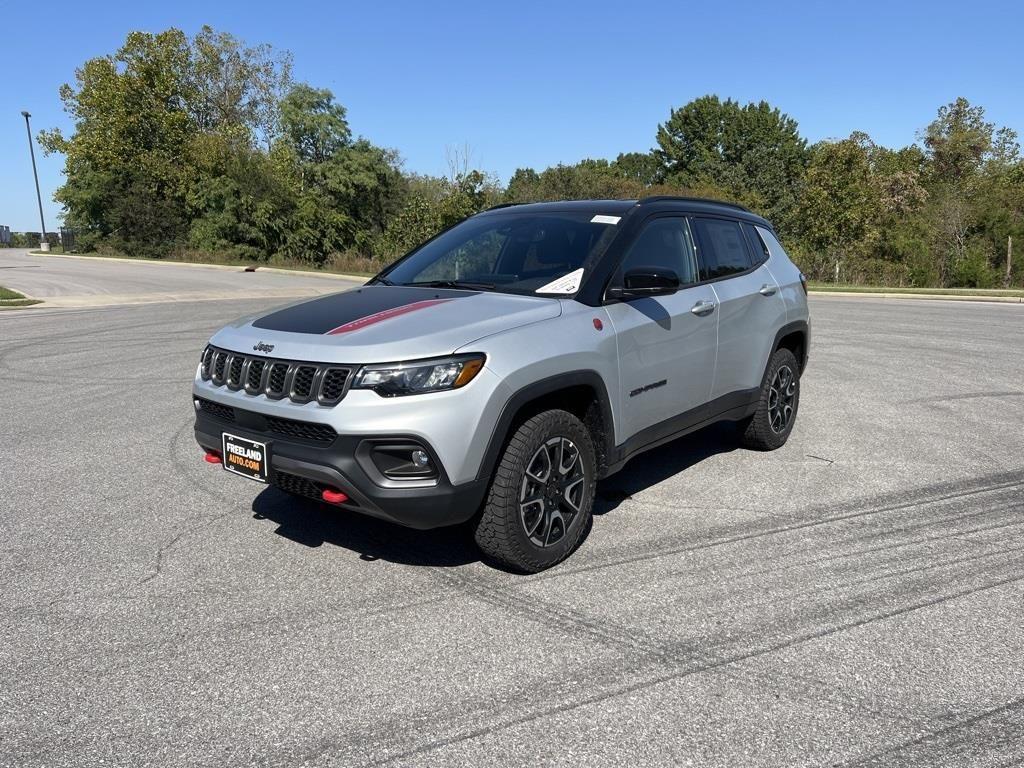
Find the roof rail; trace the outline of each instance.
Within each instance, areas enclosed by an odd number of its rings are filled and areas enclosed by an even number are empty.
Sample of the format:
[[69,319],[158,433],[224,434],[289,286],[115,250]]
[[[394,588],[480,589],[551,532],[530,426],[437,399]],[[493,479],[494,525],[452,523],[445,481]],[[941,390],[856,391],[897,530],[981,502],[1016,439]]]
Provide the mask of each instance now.
[[747,208],[739,204],[709,198],[667,195],[656,195],[643,198],[638,200],[638,204],[644,204],[665,201],[694,202],[721,205],[741,210],[747,212],[752,212]]

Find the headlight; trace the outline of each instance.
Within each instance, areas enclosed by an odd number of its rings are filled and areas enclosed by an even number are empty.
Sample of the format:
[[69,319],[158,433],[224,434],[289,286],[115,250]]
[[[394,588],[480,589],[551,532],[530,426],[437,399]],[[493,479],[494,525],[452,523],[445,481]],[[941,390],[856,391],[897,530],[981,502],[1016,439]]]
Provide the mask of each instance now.
[[485,360],[484,355],[466,355],[440,359],[391,364],[364,366],[358,373],[352,385],[352,389],[370,389],[385,397],[399,396],[432,392],[459,388],[466,385],[482,370]]

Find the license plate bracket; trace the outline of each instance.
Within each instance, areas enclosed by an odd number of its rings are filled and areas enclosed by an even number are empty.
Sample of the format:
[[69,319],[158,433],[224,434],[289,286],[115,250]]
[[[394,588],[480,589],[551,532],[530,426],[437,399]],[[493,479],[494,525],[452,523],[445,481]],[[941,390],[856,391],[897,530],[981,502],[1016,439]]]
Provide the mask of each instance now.
[[222,435],[222,448],[223,466],[225,470],[262,483],[267,483],[269,474],[269,447],[267,443],[259,442],[225,432]]

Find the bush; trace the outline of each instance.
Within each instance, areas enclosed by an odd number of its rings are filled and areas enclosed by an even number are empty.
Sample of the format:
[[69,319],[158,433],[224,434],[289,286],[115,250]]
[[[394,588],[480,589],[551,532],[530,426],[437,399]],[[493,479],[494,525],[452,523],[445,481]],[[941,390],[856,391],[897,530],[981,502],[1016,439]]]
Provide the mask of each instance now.
[[999,284],[1001,275],[991,266],[991,248],[985,241],[975,240],[968,245],[966,256],[954,263],[951,277],[954,285],[962,287],[983,288],[994,288]]

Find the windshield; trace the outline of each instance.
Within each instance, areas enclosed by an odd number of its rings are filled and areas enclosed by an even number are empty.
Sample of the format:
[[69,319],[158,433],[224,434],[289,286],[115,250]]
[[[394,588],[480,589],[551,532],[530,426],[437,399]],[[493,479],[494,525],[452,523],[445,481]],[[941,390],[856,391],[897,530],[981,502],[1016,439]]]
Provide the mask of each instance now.
[[577,292],[585,270],[590,268],[613,236],[618,218],[575,212],[551,213],[515,213],[509,212],[468,219],[419,248],[384,275],[387,282],[394,285],[433,284],[517,293],[570,295]]

